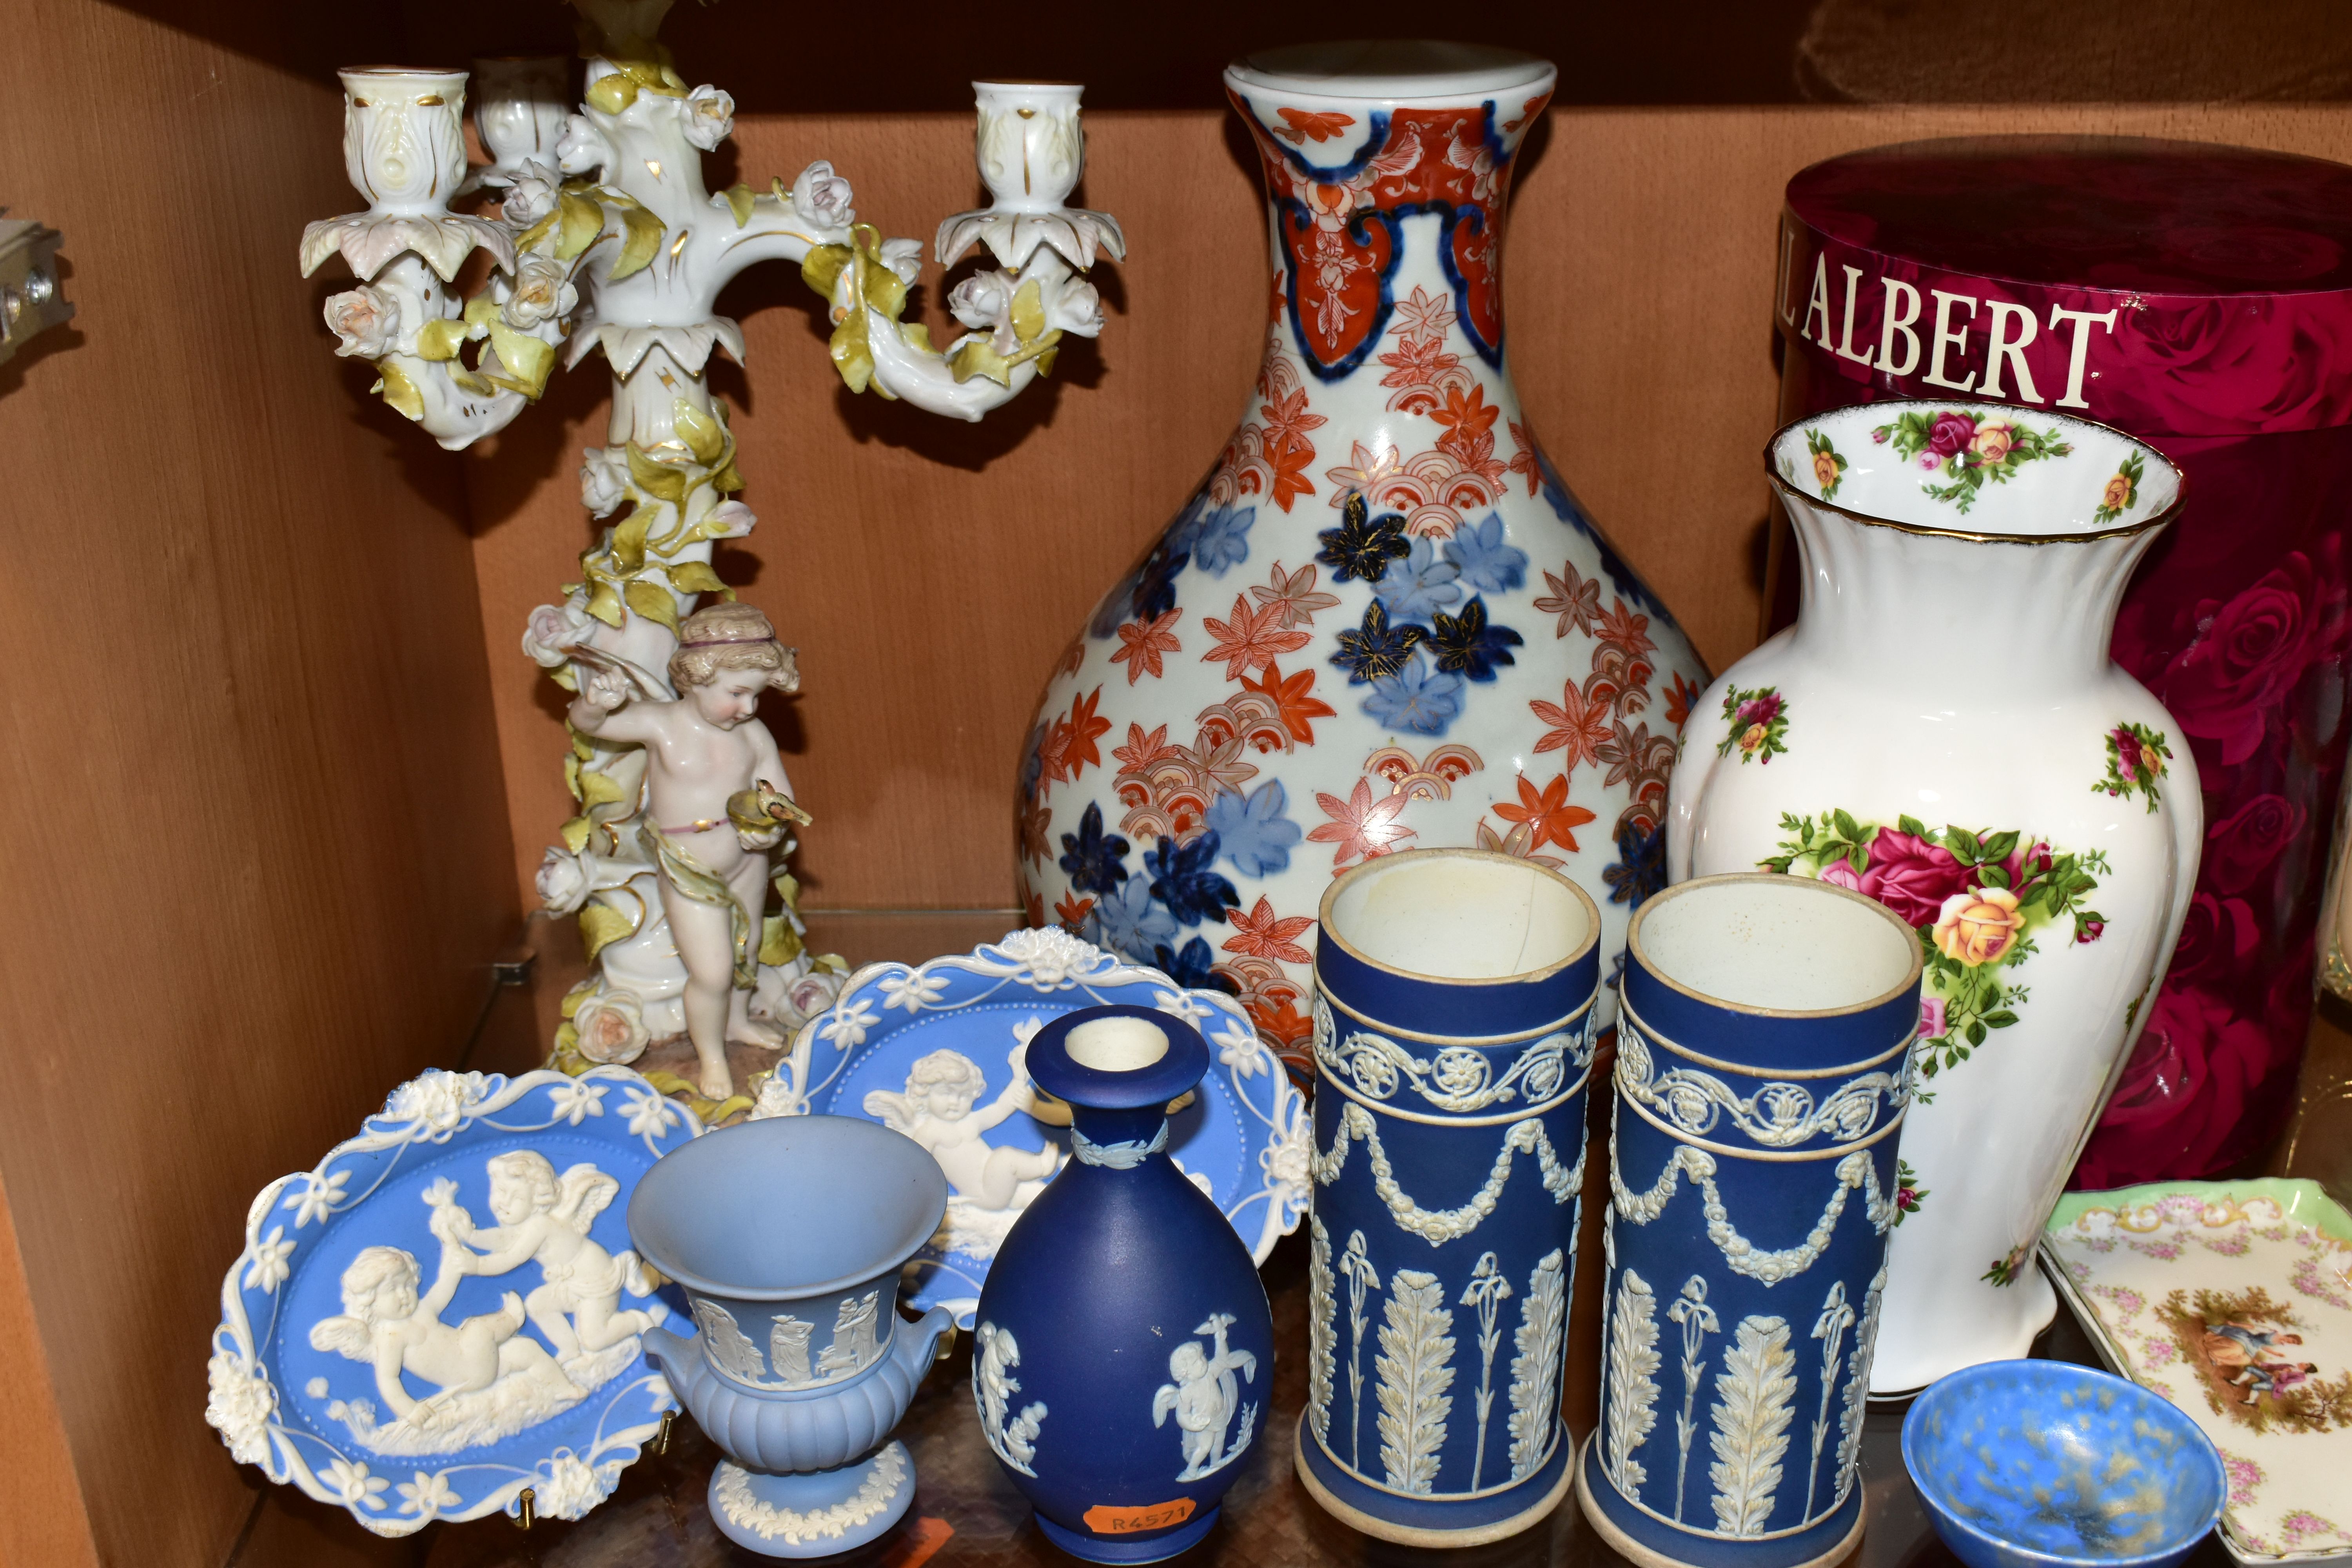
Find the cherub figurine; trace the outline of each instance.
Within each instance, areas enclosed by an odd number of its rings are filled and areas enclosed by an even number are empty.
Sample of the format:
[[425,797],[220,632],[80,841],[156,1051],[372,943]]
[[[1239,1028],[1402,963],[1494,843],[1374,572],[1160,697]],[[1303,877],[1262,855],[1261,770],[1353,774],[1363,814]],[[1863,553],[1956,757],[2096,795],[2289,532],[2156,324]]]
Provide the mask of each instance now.
[[[1214,1354],[1206,1353],[1196,1342],[1186,1340],[1171,1354],[1170,1372],[1175,1382],[1156,1390],[1152,1414],[1156,1428],[1172,1413],[1182,1434],[1181,1451],[1187,1465],[1177,1479],[1194,1479],[1220,1467],[1228,1457],[1224,1446],[1225,1431],[1241,1403],[1234,1372],[1238,1370],[1244,1379],[1255,1380],[1255,1358],[1251,1352],[1228,1349],[1226,1331],[1236,1320],[1230,1314],[1214,1313],[1193,1332],[1213,1336]],[[1236,1452],[1248,1439],[1246,1424],[1234,1446]]]
[[[436,1282],[420,1299],[420,1266],[409,1252],[383,1245],[365,1247],[344,1271],[341,1283],[344,1316],[321,1319],[310,1331],[311,1345],[373,1364],[376,1389],[397,1417],[418,1428],[428,1428],[458,1397],[520,1378],[539,1385],[533,1392],[559,1403],[585,1397],[537,1341],[518,1332],[526,1319],[525,1304],[516,1292],[506,1292],[500,1311],[467,1318],[455,1327],[438,1317],[470,1268],[470,1258],[442,1217],[453,1211],[437,1207],[434,1225],[445,1246]],[[424,1402],[414,1399],[401,1382],[404,1370],[436,1385],[437,1392]]]
[[1024,1047],[1017,1044],[1008,1058],[1015,1070],[1013,1079],[989,1107],[974,1110],[987,1082],[976,1063],[952,1049],[937,1049],[912,1064],[903,1094],[877,1089],[864,1097],[863,1110],[929,1149],[959,1195],[985,1209],[1001,1210],[1012,1205],[1022,1181],[1051,1177],[1058,1163],[1058,1151],[1051,1145],[1038,1151],[988,1145],[982,1135],[1018,1111],[1027,1110],[1045,1121],[1066,1121],[1067,1109],[1040,1098],[1028,1081],[1024,1064]]
[[783,838],[786,820],[808,820],[789,800],[789,782],[772,735],[756,715],[760,694],[768,688],[793,694],[799,687],[794,650],[780,646],[769,620],[751,605],[730,601],[701,609],[685,620],[668,669],[677,700],[631,701],[631,681],[617,667],[582,663],[580,693],[568,710],[573,728],[602,740],[641,742],[648,756],[648,810],[639,841],[660,867],[663,909],[687,974],[683,1013],[699,1063],[699,1089],[721,1100],[734,1092],[725,1048],[729,1039],[776,1049],[785,1043],[781,1031],[749,1016],[766,902],[770,851]]
[[494,1155],[488,1163],[490,1209],[499,1226],[474,1232],[463,1222],[451,1227],[470,1247],[488,1248],[469,1259],[469,1272],[494,1278],[532,1260],[541,1264],[544,1282],[522,1301],[530,1321],[554,1347],[560,1362],[606,1348],[666,1320],[668,1310],[656,1301],[647,1310],[616,1310],[623,1289],[647,1284],[633,1253],[616,1258],[588,1236],[592,1223],[618,1193],[617,1181],[591,1163],[574,1164],[558,1178],[550,1162],[536,1151],[522,1149]]

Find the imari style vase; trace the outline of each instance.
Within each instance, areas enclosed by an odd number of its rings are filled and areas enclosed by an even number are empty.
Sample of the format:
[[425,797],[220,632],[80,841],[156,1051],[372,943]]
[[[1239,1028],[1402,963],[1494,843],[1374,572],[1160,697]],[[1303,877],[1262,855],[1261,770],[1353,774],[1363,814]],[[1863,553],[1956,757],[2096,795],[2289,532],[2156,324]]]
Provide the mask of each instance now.
[[1020,861],[1027,912],[1196,985],[1235,993],[1270,1045],[1307,1071],[1310,926],[1332,875],[1399,848],[1477,846],[1568,872],[1601,905],[1602,963],[1616,963],[1632,908],[1664,882],[1661,816],[1680,727],[1706,674],[1680,631],[1588,519],[1534,444],[1508,375],[1501,304],[1504,201],[1515,158],[1556,79],[1549,63],[1489,47],[1403,43],[1318,47],[1258,55],[1227,70],[1228,97],[1264,157],[1273,271],[1263,364],[1240,426],[1202,484],[1138,566],[1105,597],[1051,678],[1030,739],[1020,786]]
[[1586,1088],[1597,1042],[1601,918],[1592,900],[1567,878],[1520,858],[1489,852],[1426,849],[1384,857],[1341,876],[1321,901],[1313,1038],[1317,1063],[1310,1267],[1308,1403],[1298,1427],[1296,1468],[1311,1495],[1339,1520],[1366,1533],[1413,1546],[1470,1546],[1526,1531],[1555,1509],[1570,1485],[1570,1443],[1559,1413],[1583,1174]]
[[709,1133],[666,1156],[641,1180],[628,1207],[629,1232],[641,1256],[685,1289],[698,1331],[689,1339],[659,1328],[646,1331],[646,1351],[698,1426],[726,1453],[709,1483],[709,1509],[719,1531],[751,1553],[807,1559],[838,1553],[878,1539],[902,1517],[915,1497],[916,1479],[907,1446],[889,1436],[955,1325],[951,1312],[937,1306],[912,1323],[898,1316],[900,1266],[933,1234],[947,1208],[947,1182],[928,1151],[901,1134],[860,1119],[814,1115],[749,1121]]
[[2181,502],[2179,472],[2154,449],[2086,421],[1966,401],[1869,404],[1790,425],[1767,447],[1771,481],[1793,521],[1804,573],[1799,621],[1742,660],[1702,697],[1671,797],[1668,858],[1675,879],[1760,869],[1834,882],[1879,900],[1912,928],[1927,966],[1913,1111],[1875,1384],[1882,1393],[1915,1389],[1966,1364],[2022,1355],[2056,1308],[2053,1291],[2031,1263],[2033,1247],[2141,1026],[2188,908],[2203,826],[2197,771],[2172,717],[2108,656],[2109,634],[2131,569]]
[[1609,1544],[1646,1568],[1794,1568],[1839,1561],[1864,1529],[1858,1464],[1870,1371],[1888,1283],[1888,1233],[1899,1218],[1897,1141],[1904,1135],[1923,964],[1917,942],[1898,917],[1852,891],[1819,883],[1750,873],[1684,883],[1650,901],[1633,921],[1619,1021],[1603,1303],[1601,1416],[1578,1464],[1580,1503]]
[[1108,1563],[1153,1563],[1185,1551],[1213,1529],[1223,1497],[1249,1462],[1271,1405],[1276,1353],[1269,1305],[1250,1252],[1226,1217],[1169,1153],[1168,1105],[1192,1091],[1211,1065],[1210,1047],[1197,1030],[1158,1007],[1112,1005],[1077,1009],[1049,1021],[1028,1043],[1025,1064],[1036,1086],[1072,1108],[1072,1159],[1016,1220],[987,1275],[975,1312],[972,1390],[984,1436],[1009,1479],[1031,1503],[1045,1537],[1079,1559]]

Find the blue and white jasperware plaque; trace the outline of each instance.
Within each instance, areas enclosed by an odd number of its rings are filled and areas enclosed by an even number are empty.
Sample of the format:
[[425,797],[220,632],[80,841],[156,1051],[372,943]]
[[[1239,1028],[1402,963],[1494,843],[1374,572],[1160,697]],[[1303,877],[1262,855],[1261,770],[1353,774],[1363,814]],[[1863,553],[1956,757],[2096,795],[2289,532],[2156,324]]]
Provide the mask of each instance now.
[[393,1091],[383,1109],[312,1169],[271,1182],[249,1207],[244,1249],[221,1285],[222,1321],[213,1334],[206,1415],[236,1459],[349,1512],[377,1535],[406,1536],[431,1521],[519,1512],[526,1488],[538,1516],[576,1520],[604,1500],[675,1404],[667,1383],[646,1363],[641,1335],[685,1309],[682,1296],[632,1252],[623,1215],[636,1182],[665,1152],[702,1132],[697,1118],[624,1067],[596,1067],[577,1078],[545,1069],[517,1077],[430,1070]]

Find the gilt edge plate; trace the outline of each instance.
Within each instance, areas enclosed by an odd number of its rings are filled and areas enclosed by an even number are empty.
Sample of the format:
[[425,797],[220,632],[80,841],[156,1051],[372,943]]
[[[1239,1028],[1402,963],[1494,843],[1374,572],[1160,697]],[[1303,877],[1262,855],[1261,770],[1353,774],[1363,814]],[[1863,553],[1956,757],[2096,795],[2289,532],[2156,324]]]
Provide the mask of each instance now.
[[826,1112],[883,1122],[925,1144],[950,1180],[950,1207],[939,1231],[906,1267],[906,1290],[916,1311],[944,1305],[969,1331],[990,1262],[1019,1214],[1068,1158],[1067,1109],[1031,1087],[1021,1059],[1029,1040],[1049,1019],[1083,1007],[1114,1003],[1151,1007],[1189,1021],[1209,1043],[1214,1060],[1193,1097],[1170,1119],[1170,1152],[1181,1171],[1213,1199],[1261,1265],[1279,1237],[1295,1229],[1307,1204],[1311,1121],[1304,1099],[1235,1001],[1217,990],[1186,990],[1159,970],[1132,965],[1063,931],[1015,931],[998,942],[916,966],[872,964],[855,973],[834,1005],[801,1027],[790,1055],[764,1087],[753,1117]]
[[663,1153],[702,1131],[698,1120],[626,1068],[605,1066],[580,1076],[542,1069],[517,1077],[430,1070],[394,1089],[381,1110],[310,1171],[280,1177],[260,1191],[247,1213],[244,1249],[222,1282],[222,1321],[213,1333],[206,1417],[236,1458],[324,1502],[340,1505],[377,1535],[407,1536],[432,1521],[518,1513],[527,1487],[538,1516],[577,1520],[604,1500],[676,1403],[666,1381],[645,1363],[638,1331],[685,1312],[683,1297],[630,1251],[625,1213],[635,1183]]
[[2242,1563],[2352,1559],[2352,1497],[2342,1482],[2352,1463],[2352,1217],[2311,1180],[2252,1179],[2235,1182],[2165,1182],[2111,1191],[2067,1194],[2046,1226],[2040,1246],[2066,1301],[2113,1370],[2165,1396],[2194,1419],[2221,1450],[2230,1483],[2221,1531],[2225,1548]]

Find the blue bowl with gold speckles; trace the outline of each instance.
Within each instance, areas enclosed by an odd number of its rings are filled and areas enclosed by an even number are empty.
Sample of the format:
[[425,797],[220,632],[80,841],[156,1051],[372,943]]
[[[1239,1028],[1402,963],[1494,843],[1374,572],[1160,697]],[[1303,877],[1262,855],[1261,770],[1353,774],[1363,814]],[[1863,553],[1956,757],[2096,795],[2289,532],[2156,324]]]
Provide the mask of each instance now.
[[2176,1406],[2134,1384],[2084,1366],[2054,1361],[2016,1360],[1981,1363],[1938,1380],[1914,1401],[1902,1430],[1903,1457],[1925,1508],[1944,1542],[1970,1568],[2168,1568],[2187,1556],[2219,1521],[2228,1489],[2221,1458],[2210,1440]]

